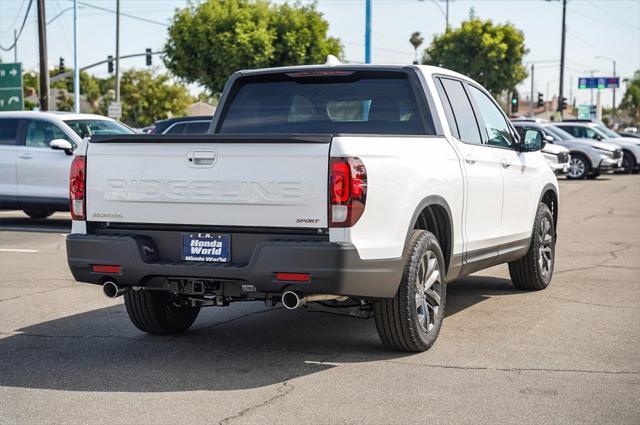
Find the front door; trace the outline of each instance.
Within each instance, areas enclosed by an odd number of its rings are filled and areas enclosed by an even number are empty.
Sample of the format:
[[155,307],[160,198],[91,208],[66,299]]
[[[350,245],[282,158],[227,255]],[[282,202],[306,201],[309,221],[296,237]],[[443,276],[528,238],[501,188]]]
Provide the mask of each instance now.
[[55,139],[66,139],[73,143],[70,137],[60,128],[56,124],[42,120],[30,119],[27,123],[25,135],[25,145],[17,152],[18,197],[20,203],[26,205],[41,202],[65,205],[68,201],[68,182],[71,162],[73,157],[63,151],[50,149],[49,143]]

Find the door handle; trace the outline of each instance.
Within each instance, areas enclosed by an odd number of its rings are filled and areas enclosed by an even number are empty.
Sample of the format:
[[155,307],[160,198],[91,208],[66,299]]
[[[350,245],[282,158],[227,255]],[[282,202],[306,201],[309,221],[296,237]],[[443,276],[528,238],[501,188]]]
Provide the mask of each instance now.
[[474,156],[470,154],[469,154],[465,156],[465,162],[468,164],[472,165],[476,163],[476,160]]
[[214,165],[217,159],[217,151],[195,151],[188,154],[188,159],[190,166],[195,167],[210,167]]
[[511,162],[505,159],[502,159],[501,164],[503,168],[508,168],[511,164]]
[[19,154],[18,157],[22,159],[31,159],[34,157],[30,154],[26,153],[24,154]]

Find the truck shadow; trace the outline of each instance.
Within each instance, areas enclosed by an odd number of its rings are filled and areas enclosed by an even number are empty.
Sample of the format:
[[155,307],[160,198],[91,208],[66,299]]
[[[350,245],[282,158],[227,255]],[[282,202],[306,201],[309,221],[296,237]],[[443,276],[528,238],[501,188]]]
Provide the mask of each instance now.
[[[314,315],[303,311],[287,311],[281,308],[267,309],[260,303],[235,304],[227,309],[205,309],[191,331],[185,335],[166,337],[144,335],[133,328],[122,304],[65,317],[23,328],[0,340],[0,386],[77,391],[108,392],[157,392],[205,390],[216,391],[257,388],[336,367],[335,363],[349,363],[388,360],[415,355],[385,351],[379,341],[373,320],[362,320],[319,313]],[[488,298],[518,293],[508,287],[508,280],[483,277],[470,277],[450,285],[448,315],[457,314]],[[416,355],[429,356],[430,352]]]
[[16,216],[0,216],[0,230],[5,231],[31,232],[42,233],[68,233],[71,229],[71,220],[67,213],[56,214],[55,216],[45,219],[31,219],[25,215],[21,217],[20,213],[16,213]]

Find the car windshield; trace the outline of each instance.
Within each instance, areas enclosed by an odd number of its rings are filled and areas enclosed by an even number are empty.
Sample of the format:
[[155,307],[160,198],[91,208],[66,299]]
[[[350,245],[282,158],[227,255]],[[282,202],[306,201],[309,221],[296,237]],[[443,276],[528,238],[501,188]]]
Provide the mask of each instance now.
[[601,124],[598,124],[596,127],[599,131],[605,135],[610,138],[616,138],[620,137],[618,134],[613,131],[609,129],[605,126]]
[[562,140],[570,140],[574,138],[572,135],[565,131],[557,127],[551,126],[553,125],[549,125],[544,127],[545,130]]
[[64,121],[72,130],[82,138],[94,135],[104,135],[127,134],[134,134],[134,131],[122,124],[115,121],[95,119],[80,119],[78,120],[70,120]]

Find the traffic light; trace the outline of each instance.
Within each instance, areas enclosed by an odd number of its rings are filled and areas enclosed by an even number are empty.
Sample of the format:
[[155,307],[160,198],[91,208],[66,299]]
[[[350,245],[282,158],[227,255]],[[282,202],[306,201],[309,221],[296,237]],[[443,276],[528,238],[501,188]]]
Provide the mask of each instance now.
[[558,111],[561,112],[567,109],[567,99],[566,97],[562,97],[559,99],[558,106]]
[[64,59],[65,58],[61,57],[59,59],[59,70],[61,73],[65,71],[65,66]]
[[113,73],[114,69],[114,64],[113,57],[114,56],[110,55],[108,57],[108,73]]
[[544,103],[543,94],[544,93],[538,92],[537,97],[537,108],[544,107]]
[[511,113],[514,114],[518,112],[519,104],[518,94],[517,92],[513,92],[511,99]]
[[152,64],[152,49],[148,48],[147,48],[145,52],[146,62],[146,66],[151,66]]

